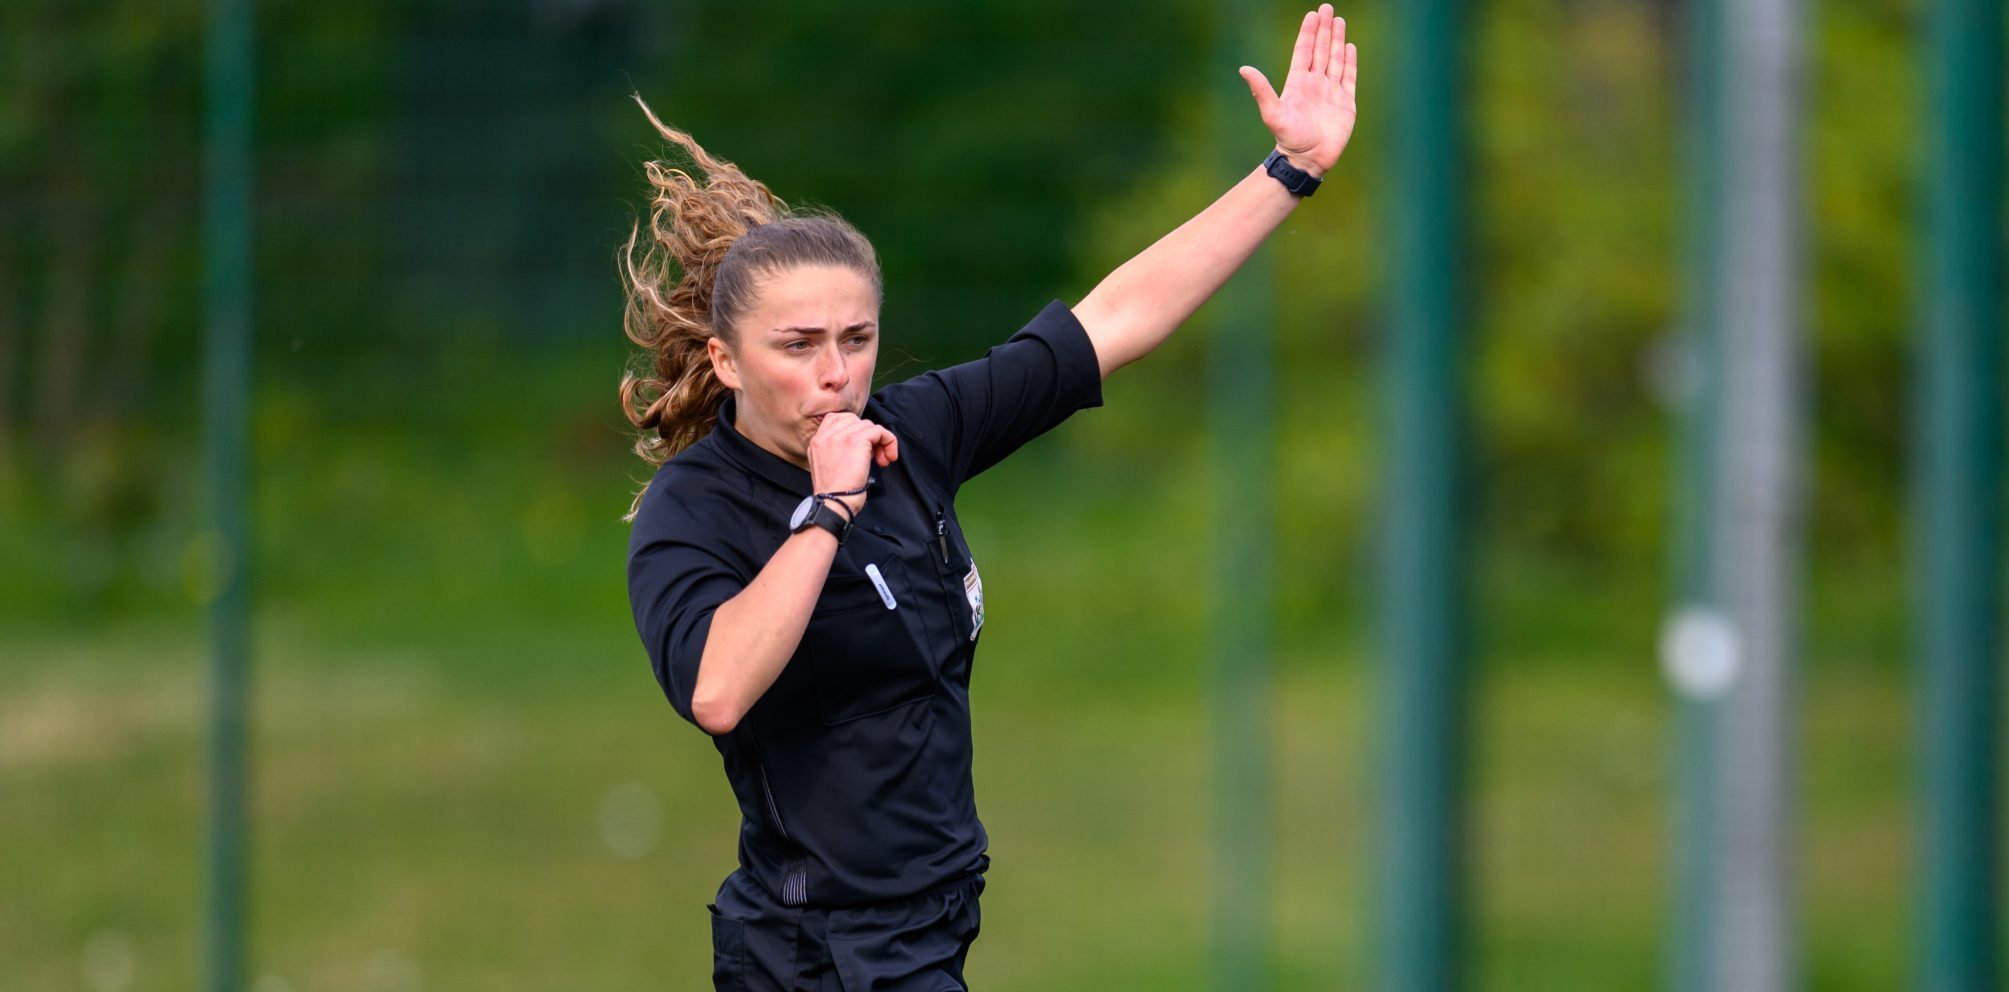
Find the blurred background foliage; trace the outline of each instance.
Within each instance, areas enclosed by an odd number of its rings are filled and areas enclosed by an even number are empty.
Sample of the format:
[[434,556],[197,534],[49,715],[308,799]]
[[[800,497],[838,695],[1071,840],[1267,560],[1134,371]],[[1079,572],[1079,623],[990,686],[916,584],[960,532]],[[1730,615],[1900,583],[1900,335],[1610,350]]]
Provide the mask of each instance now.
[[[625,607],[621,513],[640,478],[614,388],[626,362],[613,258],[643,196],[640,163],[662,153],[630,92],[792,201],[836,208],[876,240],[887,272],[882,381],[978,355],[1056,296],[1067,301],[1227,187],[1216,166],[1222,113],[1246,133],[1251,167],[1267,147],[1233,65],[1216,58],[1224,4],[636,0],[275,0],[258,5],[253,968],[261,990],[696,987],[708,952],[702,905],[732,864],[732,805],[708,744],[660,703]],[[204,606],[216,583],[199,479],[203,8],[190,0],[12,0],[0,14],[0,795],[0,985],[94,990],[197,987]],[[1667,709],[1652,648],[1665,598],[1683,227],[1681,0],[1500,0],[1473,8],[1464,60],[1471,167],[1468,293],[1479,609],[1473,815],[1474,980],[1482,989],[1633,989],[1658,981],[1665,912]],[[1198,988],[1205,977],[1206,618],[1211,518],[1224,512],[1207,460],[1206,312],[1160,354],[1110,381],[1107,402],[966,490],[963,510],[995,599],[977,704],[980,788],[998,859],[973,972],[987,988]],[[1810,986],[1885,990],[1904,973],[1909,788],[1901,508],[1918,86],[1915,0],[1810,7],[1804,139],[1805,335],[1811,366],[1802,860]],[[1362,123],[1331,183],[1274,238],[1279,420],[1278,447],[1275,968],[1281,987],[1355,987],[1365,972],[1373,571],[1380,470],[1378,386],[1388,161],[1390,3],[1342,10],[1362,51]],[[1298,10],[1266,1],[1237,13],[1274,23],[1275,49],[1235,54],[1279,79]]]

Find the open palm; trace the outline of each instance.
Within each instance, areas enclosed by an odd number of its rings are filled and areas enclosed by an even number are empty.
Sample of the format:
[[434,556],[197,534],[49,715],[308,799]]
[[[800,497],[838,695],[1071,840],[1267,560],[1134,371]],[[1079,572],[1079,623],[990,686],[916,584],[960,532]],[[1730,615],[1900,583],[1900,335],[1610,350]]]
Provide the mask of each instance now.
[[1351,136],[1356,117],[1357,50],[1345,41],[1345,20],[1335,17],[1329,3],[1304,16],[1282,93],[1278,95],[1262,72],[1246,65],[1239,70],[1258,106],[1264,124],[1271,129],[1279,149],[1297,165],[1320,175],[1336,163]]

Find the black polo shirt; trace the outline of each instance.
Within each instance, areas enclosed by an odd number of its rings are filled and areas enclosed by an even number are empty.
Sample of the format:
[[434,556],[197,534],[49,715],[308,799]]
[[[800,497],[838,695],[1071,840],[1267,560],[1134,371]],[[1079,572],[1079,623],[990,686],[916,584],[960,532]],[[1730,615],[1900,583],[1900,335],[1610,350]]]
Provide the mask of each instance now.
[[[840,907],[906,897],[963,880],[985,867],[987,840],[973,801],[968,690],[973,654],[983,621],[981,582],[952,502],[961,485],[1080,409],[1101,405],[1100,374],[1094,348],[1070,310],[1056,300],[1013,337],[977,361],[918,376],[874,393],[863,415],[896,435],[900,458],[877,474],[873,491],[836,559],[798,648],[776,681],[730,733],[714,738],[742,812],[739,862],[769,893],[786,904]],[[811,489],[810,474],[757,446],[734,430],[730,399],[712,432],[661,466],[632,525],[628,570],[631,606],[658,680],[674,709],[689,721],[693,687],[714,611],[751,581],[787,537],[790,514]]]

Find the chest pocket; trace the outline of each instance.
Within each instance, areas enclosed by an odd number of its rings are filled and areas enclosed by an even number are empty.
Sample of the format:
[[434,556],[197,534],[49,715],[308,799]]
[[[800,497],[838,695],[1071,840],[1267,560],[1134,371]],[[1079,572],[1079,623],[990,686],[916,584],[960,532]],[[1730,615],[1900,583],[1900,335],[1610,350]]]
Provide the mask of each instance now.
[[861,573],[833,571],[822,592],[791,665],[803,664],[811,670],[819,713],[827,726],[883,713],[931,696],[935,688],[935,675],[908,622],[917,605],[904,567],[898,559],[890,556],[873,563],[896,607],[889,610],[877,584]]
[[[981,630],[983,614],[981,581],[959,523],[947,503],[935,503],[933,509],[936,542],[931,556],[936,563],[944,609],[959,643],[974,643]],[[965,670],[960,677],[967,682]]]

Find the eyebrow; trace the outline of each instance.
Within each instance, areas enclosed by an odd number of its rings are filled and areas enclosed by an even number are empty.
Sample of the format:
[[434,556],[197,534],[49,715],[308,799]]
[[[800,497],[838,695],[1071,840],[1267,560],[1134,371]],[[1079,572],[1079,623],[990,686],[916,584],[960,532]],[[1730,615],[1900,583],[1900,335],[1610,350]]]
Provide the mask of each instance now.
[[[800,334],[807,335],[824,333],[826,328],[818,326],[812,327],[778,327],[772,329],[772,333],[781,334]],[[876,321],[862,321],[841,329],[845,332],[856,331],[876,327]]]

